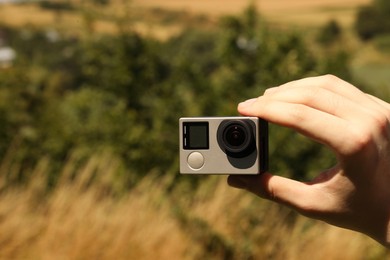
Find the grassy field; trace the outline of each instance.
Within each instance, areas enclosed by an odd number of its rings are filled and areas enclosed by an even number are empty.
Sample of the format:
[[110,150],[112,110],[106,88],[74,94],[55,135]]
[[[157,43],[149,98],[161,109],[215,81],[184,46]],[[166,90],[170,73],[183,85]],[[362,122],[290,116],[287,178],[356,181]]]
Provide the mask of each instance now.
[[272,21],[279,23],[294,23],[302,25],[310,25],[310,26],[322,24],[330,19],[335,19],[344,24],[350,25],[353,19],[354,12],[358,6],[369,3],[371,0],[347,0],[343,1],[333,0],[322,0],[318,1],[302,0],[293,1],[287,0],[266,0],[244,1],[228,0],[223,2],[214,0],[212,1],[202,0],[198,1],[184,0],[168,0],[164,1],[150,0],[134,0],[134,6],[141,7],[170,9],[171,10],[183,10],[195,13],[201,13],[214,16],[218,16],[228,14],[237,14],[250,3],[254,3],[263,15]]
[[[375,48],[375,44],[371,43],[367,44],[357,51],[353,60],[351,67],[354,77],[361,82],[371,87],[373,93],[378,96],[386,99],[390,97],[390,53],[388,50],[384,51],[379,51],[378,48]],[[386,101],[390,102],[390,100]]]
[[[124,19],[134,20],[135,17],[139,25],[142,28],[139,24],[150,24],[156,14],[155,12],[148,12],[144,10],[153,10],[160,9],[172,11],[177,13],[184,12],[187,16],[201,15],[215,18],[222,15],[240,13],[246,6],[252,2],[256,5],[261,13],[268,19],[276,23],[283,24],[295,24],[303,26],[315,26],[322,25],[330,19],[334,19],[347,26],[351,25],[357,7],[361,5],[369,2],[369,0],[348,0],[342,1],[328,0],[314,1],[302,0],[294,1],[284,0],[240,1],[230,0],[221,2],[216,0],[212,1],[169,0],[165,1],[147,0],[135,0],[130,2],[118,0],[112,0],[110,5],[105,7],[103,11],[95,9],[89,15],[95,16],[97,20],[96,28],[101,31],[108,32],[115,30],[107,17],[120,17]],[[39,26],[57,26],[65,23],[68,29],[79,29],[83,26],[85,13],[86,9],[92,10],[93,7],[80,4],[81,2],[77,0],[69,1],[79,12],[62,12],[61,14],[40,8],[36,5],[27,4],[19,5],[6,4],[0,5],[0,22],[16,26],[36,25]],[[156,25],[155,31],[170,30],[167,26],[160,27]]]
[[218,177],[209,178],[189,196],[188,185],[177,186],[168,197],[166,193],[172,180],[171,175],[162,180],[149,176],[128,193],[117,195],[118,185],[113,177],[122,168],[116,159],[107,154],[100,154],[81,165],[76,157],[70,158],[63,168],[63,177],[53,191],[47,192],[46,179],[52,169],[50,160],[43,158],[30,173],[33,181],[25,185],[10,188],[7,184],[13,176],[8,173],[17,174],[17,166],[4,159],[0,169],[0,259],[178,259],[344,259],[383,259],[388,255],[382,247],[364,236],[301,217],[297,217],[289,210],[259,199],[247,193],[228,187],[224,178]]

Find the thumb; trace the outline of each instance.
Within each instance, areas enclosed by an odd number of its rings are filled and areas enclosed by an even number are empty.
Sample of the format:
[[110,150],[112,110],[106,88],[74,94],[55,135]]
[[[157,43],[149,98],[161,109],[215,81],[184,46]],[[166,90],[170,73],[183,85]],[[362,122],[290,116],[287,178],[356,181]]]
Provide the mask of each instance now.
[[233,187],[247,190],[260,197],[284,204],[299,211],[308,210],[308,206],[314,198],[313,190],[311,186],[304,183],[268,173],[264,173],[257,175],[230,175],[228,178],[228,184]]

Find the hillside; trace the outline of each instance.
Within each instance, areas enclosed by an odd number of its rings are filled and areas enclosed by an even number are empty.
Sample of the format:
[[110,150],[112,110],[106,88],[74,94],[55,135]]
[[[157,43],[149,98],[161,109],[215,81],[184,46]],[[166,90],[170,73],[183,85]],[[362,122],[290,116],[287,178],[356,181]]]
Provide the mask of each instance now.
[[[144,23],[148,23],[149,15],[144,15],[142,20],[137,14],[145,13],[145,10],[156,10],[160,9],[178,12],[190,13],[194,15],[204,15],[213,17],[228,14],[236,14],[242,11],[246,6],[252,2],[256,5],[261,13],[270,20],[277,23],[283,23],[315,26],[322,24],[330,19],[335,19],[345,25],[350,25],[352,21],[357,7],[370,2],[370,0],[346,0],[342,1],[332,0],[311,1],[307,0],[290,1],[288,0],[264,0],[244,1],[228,0],[223,2],[214,0],[212,1],[202,0],[198,1],[182,0],[168,0],[164,1],[150,0],[135,0],[130,2],[117,0],[111,0],[109,6],[105,6],[103,13],[105,16],[116,17],[126,15],[135,16]],[[25,4],[21,5],[0,3],[0,22],[17,26],[27,25],[26,24],[43,26],[59,23],[58,16],[70,26],[79,26],[83,22],[80,16],[80,12],[62,12],[60,13],[40,8],[37,4]],[[86,9],[86,5],[77,0],[67,1],[76,11],[81,11],[82,14]],[[101,24],[100,27],[107,31],[109,26],[106,20],[106,24]],[[102,10],[97,11],[95,10],[92,15],[102,14]]]
[[346,0],[342,1],[334,0],[322,0],[318,1],[302,0],[293,1],[285,0],[264,0],[244,1],[228,0],[223,2],[214,0],[212,1],[202,0],[198,1],[182,0],[167,0],[163,1],[153,0],[133,0],[134,6],[140,7],[157,8],[163,8],[163,9],[187,11],[195,13],[201,13],[209,15],[237,14],[246,6],[250,3],[254,2],[262,14],[273,21],[278,22],[293,22],[299,24],[304,24],[317,25],[334,18],[345,24],[350,24],[353,18],[353,14],[358,6],[366,4],[371,0]]

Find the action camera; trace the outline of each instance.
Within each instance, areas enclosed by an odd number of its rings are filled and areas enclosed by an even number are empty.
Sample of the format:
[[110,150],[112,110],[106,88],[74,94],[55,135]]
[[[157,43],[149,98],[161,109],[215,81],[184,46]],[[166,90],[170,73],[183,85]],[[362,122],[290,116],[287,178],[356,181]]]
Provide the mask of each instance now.
[[183,174],[243,174],[245,175],[258,174],[267,170],[268,162],[268,123],[264,120],[254,117],[193,117],[189,118],[180,118],[179,122],[180,142],[180,172]]

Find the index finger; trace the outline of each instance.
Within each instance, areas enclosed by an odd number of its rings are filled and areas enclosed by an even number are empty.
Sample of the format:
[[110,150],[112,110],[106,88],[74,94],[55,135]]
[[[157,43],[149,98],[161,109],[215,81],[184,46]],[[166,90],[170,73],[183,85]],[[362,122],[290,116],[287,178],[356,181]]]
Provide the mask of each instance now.
[[351,128],[348,121],[331,114],[321,111],[305,105],[285,102],[271,99],[267,99],[260,97],[260,98],[239,104],[238,109],[242,115],[259,117],[273,123],[291,128],[301,133],[310,138],[326,145],[341,155],[346,155],[352,153],[348,148],[353,147],[347,143],[350,142]]

